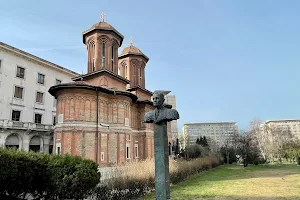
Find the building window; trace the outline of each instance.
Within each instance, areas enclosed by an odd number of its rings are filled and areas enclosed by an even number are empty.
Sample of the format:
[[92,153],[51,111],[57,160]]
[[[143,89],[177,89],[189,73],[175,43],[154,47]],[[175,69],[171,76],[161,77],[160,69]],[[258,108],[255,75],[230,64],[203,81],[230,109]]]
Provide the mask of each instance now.
[[53,125],[57,124],[56,123],[56,116],[53,116]]
[[39,103],[43,103],[43,93],[41,92],[37,92],[36,95],[36,102]]
[[57,155],[60,155],[61,154],[60,147],[57,147]]
[[61,80],[57,79],[56,80],[56,85],[61,84]]
[[42,120],[42,114],[37,114],[36,112],[35,117],[35,123],[37,124],[41,124]]
[[12,113],[12,121],[20,121],[20,119],[21,111],[19,111],[13,110]]
[[130,148],[128,143],[126,146],[126,159],[130,159]]
[[45,80],[45,75],[38,73],[38,83],[40,84],[44,84]]
[[15,86],[15,88],[14,97],[17,98],[22,99],[23,97],[23,88],[21,87]]
[[102,46],[102,68],[105,68],[105,43],[103,43]]
[[18,66],[17,67],[17,72],[16,77],[24,79],[25,75],[25,68]]
[[101,161],[104,161],[104,152],[101,152]]
[[134,148],[135,152],[135,158],[138,158],[138,144],[135,144],[135,150]]
[[1,68],[2,64],[1,66],[2,63],[2,60],[0,60],[0,74],[1,72],[2,66]]
[[111,48],[111,70],[114,71],[114,44]]

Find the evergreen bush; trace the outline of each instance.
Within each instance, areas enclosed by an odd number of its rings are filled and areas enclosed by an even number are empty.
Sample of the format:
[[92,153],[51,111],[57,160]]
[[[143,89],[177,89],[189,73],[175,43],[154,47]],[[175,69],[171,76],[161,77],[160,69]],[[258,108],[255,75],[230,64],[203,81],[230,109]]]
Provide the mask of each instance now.
[[9,149],[0,149],[0,199],[4,199],[8,197],[19,199],[26,199],[26,195],[30,194],[33,198],[38,199],[44,198],[47,199],[80,199],[84,198],[90,194],[89,192],[99,183],[100,177],[100,173],[98,173],[98,165],[94,162],[90,160],[87,160],[77,156],[63,155],[64,156],[51,155],[43,153],[28,152]]

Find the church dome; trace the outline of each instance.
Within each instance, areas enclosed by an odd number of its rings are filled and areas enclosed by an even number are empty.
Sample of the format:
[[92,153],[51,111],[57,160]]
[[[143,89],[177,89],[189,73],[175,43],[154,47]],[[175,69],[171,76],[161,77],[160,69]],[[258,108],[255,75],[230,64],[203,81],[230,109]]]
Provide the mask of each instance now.
[[128,54],[142,54],[142,51],[136,47],[132,45],[131,46],[124,48],[121,54],[121,55]]
[[119,56],[120,58],[125,57],[129,55],[135,55],[144,57],[148,62],[149,59],[141,50],[131,44],[131,45],[123,49],[120,56]]
[[83,43],[85,44],[86,40],[85,42],[85,36],[90,33],[98,30],[101,31],[112,32],[116,34],[120,39],[120,47],[122,44],[124,36],[119,32],[111,25],[103,20],[95,24],[89,29],[83,32]]

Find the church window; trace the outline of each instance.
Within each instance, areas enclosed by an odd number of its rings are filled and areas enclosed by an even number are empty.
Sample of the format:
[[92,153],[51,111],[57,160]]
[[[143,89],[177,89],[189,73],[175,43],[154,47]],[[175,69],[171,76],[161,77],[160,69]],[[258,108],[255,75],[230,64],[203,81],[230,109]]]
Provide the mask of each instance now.
[[135,158],[138,158],[138,144],[135,144]]
[[140,81],[139,83],[141,86],[142,82],[142,68],[140,68],[140,78],[139,76]]
[[126,159],[130,159],[130,149],[129,144],[126,144]]
[[125,67],[125,77],[127,80],[127,64]]
[[95,68],[95,59],[93,59],[92,66],[93,71],[97,70]]
[[104,152],[101,152],[101,161],[104,161]]
[[133,84],[136,84],[136,65],[134,65],[133,68]]
[[111,68],[113,72],[114,70],[114,44],[111,48]]
[[105,68],[105,43],[103,43],[102,46],[102,68]]

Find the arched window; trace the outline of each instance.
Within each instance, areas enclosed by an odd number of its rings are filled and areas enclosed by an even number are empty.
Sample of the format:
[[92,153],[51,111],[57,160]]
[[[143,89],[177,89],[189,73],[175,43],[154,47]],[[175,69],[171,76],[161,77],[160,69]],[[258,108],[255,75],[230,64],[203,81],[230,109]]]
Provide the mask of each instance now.
[[19,149],[19,143],[20,145],[19,137],[16,135],[11,135],[7,137],[5,143],[5,147],[8,148],[12,148]]
[[38,136],[33,136],[30,141],[29,146],[29,151],[39,152],[42,151],[42,147],[41,138]]
[[105,43],[102,43],[102,68],[105,68]]

